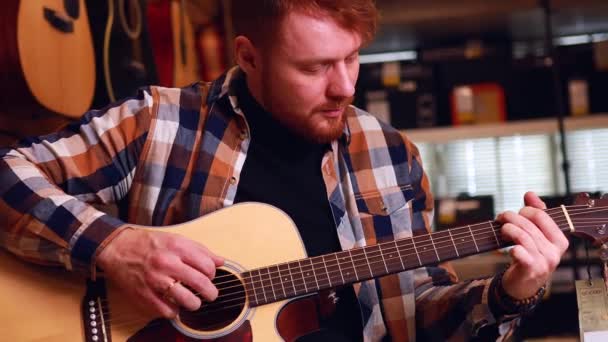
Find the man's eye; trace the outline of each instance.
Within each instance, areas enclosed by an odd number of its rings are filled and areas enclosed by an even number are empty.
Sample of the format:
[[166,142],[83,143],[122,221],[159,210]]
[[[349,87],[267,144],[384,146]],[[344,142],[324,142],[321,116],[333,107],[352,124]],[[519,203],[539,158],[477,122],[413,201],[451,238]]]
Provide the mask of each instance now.
[[303,69],[307,72],[312,73],[317,73],[322,72],[327,69],[327,65],[315,65],[313,66],[306,67]]

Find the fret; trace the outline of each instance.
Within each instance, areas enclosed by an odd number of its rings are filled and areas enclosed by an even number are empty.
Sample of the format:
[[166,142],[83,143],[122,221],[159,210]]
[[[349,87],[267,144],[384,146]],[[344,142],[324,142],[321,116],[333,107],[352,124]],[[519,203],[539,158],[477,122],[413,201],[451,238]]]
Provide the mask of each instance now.
[[284,297],[282,298],[287,298],[287,293],[286,293],[279,267],[278,266],[274,266],[274,267],[269,268],[272,282],[273,282],[273,287],[276,287],[280,298],[281,295],[281,290],[282,292]]
[[330,282],[329,278],[329,274],[323,260],[322,256],[318,256],[310,259],[313,265],[313,270],[315,274],[317,281],[318,285],[318,289],[327,288],[329,287]]
[[490,222],[490,228],[493,234],[497,244],[497,247],[501,246],[501,243],[500,243],[498,238],[496,234],[496,232],[494,228],[494,223],[492,222]]
[[298,261],[298,264],[300,269],[300,273],[302,277],[303,284],[305,289],[305,293],[308,293],[308,289],[306,284],[307,282],[305,276],[305,271],[300,261]]
[[[259,302],[256,289],[255,282],[253,279],[254,275],[253,274],[254,271],[250,271],[252,272],[247,272],[243,274],[245,284],[247,291],[250,289],[252,290],[254,297],[256,306]],[[246,280],[249,279],[249,281]]]
[[[269,284],[270,288],[272,291],[273,299],[276,300],[277,298],[276,292],[275,292],[270,274],[269,269],[267,268],[263,268],[259,270],[260,273],[263,281],[267,281]],[[264,292],[266,292],[266,288],[267,286],[263,283]],[[263,271],[267,271],[266,272],[264,275]]]
[[383,243],[379,244],[379,251],[383,261],[384,269],[387,274],[394,272],[403,270],[403,265],[401,261],[400,262],[400,257],[398,251],[394,242]]
[[321,259],[323,263],[329,284],[329,287],[332,287],[331,278],[327,265],[323,256],[320,256]]
[[358,275],[359,279],[368,279],[373,276],[369,263],[365,254],[365,250],[362,248],[358,248],[351,251],[351,255],[356,266],[355,272]]
[[293,283],[293,279],[291,275],[291,272],[289,268],[289,264],[285,263],[278,266],[279,267],[279,271],[283,286],[284,286],[284,291],[287,298],[290,294],[295,294],[295,288]]
[[452,238],[449,230],[443,231],[436,232],[431,235],[433,239],[435,247],[439,257],[442,261],[452,259],[458,256],[458,252]]
[[460,257],[458,250],[456,246],[456,242],[455,244],[451,231],[451,229],[446,230],[448,231],[450,238],[454,247],[455,253],[456,251],[456,256],[459,257]]
[[419,266],[422,266],[423,264],[421,260],[420,255],[416,247],[416,243],[414,238],[413,237],[409,239],[412,241],[412,244],[419,263]]
[[439,256],[436,245],[435,244],[433,240],[433,234],[429,234],[430,240],[436,255],[437,259],[437,261],[440,261],[441,259]]
[[334,255],[336,259],[336,263],[342,280],[342,284],[346,284],[343,273],[342,272],[342,268],[340,264],[339,258],[338,257],[338,253],[334,253]]
[[307,290],[301,266],[299,261],[295,261],[295,262],[290,263],[289,269],[290,269],[293,280],[294,288],[296,294],[302,294],[307,293]]
[[402,269],[405,269],[405,265],[403,259],[399,250],[398,244],[397,241],[394,241],[394,243],[397,253],[398,256],[402,266]]
[[368,257],[367,254],[366,249],[368,248],[362,248],[363,254],[365,258],[365,262],[367,265],[370,272],[370,276],[373,277],[374,277],[374,274]]
[[[310,277],[311,272],[312,274],[316,284],[316,289],[318,289],[320,288],[316,273],[314,267],[313,262],[312,264],[312,259],[308,258],[310,259],[305,259],[305,261],[308,260],[309,265],[306,265],[307,269],[306,277]],[[307,280],[306,280],[307,282],[309,281]]]
[[382,245],[376,245],[378,246],[378,250],[382,259],[387,275],[389,272],[389,271],[386,260],[383,253],[382,249]]
[[355,275],[356,280],[358,281],[360,279],[357,273],[357,271],[356,267],[354,263],[354,261],[351,250],[349,249],[348,251],[350,258],[351,263],[353,267],[353,271]]
[[266,292],[264,282],[260,271],[259,269],[255,271],[257,271],[257,275],[259,279],[260,283],[260,288],[264,297],[264,301],[267,302],[268,302],[267,295],[266,297]]
[[481,252],[488,250],[495,249],[497,246],[493,236],[488,229],[492,230],[491,228],[487,227],[485,228],[480,229],[477,233],[477,237],[476,239]]
[[430,264],[435,263],[441,261],[438,257],[430,239],[430,235],[426,234],[427,235],[419,235],[412,239],[415,241],[417,251],[419,252],[419,256],[421,260],[423,260],[423,264]]
[[460,256],[464,256],[468,255],[475,254],[476,247],[475,245],[468,236],[470,236],[469,230],[465,227],[456,228],[452,229],[459,253]]
[[324,262],[326,266],[327,271],[330,282],[330,288],[338,286],[344,284],[344,282],[338,262],[336,254],[332,253],[333,254],[328,254],[323,256]]
[[479,252],[479,249],[477,244],[470,225],[467,226],[469,230],[474,243],[476,248],[477,252]]
[[377,245],[372,245],[364,248],[367,258],[368,264],[372,271],[372,276],[376,276],[388,273],[388,270],[386,270],[386,265],[384,261],[381,250],[380,245],[376,244]]
[[345,280],[345,283],[355,282],[357,279],[355,274],[354,276],[354,267],[350,253],[350,250],[340,252],[336,253],[340,267],[342,276]]

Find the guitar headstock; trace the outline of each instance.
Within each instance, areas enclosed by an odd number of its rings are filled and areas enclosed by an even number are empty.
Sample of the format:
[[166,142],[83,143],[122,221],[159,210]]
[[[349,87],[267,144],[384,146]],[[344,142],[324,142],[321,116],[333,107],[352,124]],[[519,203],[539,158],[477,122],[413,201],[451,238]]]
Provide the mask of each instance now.
[[598,245],[608,242],[608,193],[599,198],[592,198],[586,193],[581,193],[575,198],[574,205],[566,207],[571,223],[573,229],[572,234],[591,240]]

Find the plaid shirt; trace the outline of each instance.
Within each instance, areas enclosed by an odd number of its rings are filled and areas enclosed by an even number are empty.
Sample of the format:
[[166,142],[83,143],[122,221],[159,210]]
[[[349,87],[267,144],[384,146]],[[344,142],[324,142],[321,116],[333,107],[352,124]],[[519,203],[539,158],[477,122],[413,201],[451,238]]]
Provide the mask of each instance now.
[[[182,89],[154,87],[142,89],[137,96],[98,110],[88,111],[79,122],[58,133],[25,141],[15,148],[0,150],[0,243],[14,253],[33,262],[64,265],[68,269],[94,269],[95,257],[114,236],[129,223],[158,226],[184,222],[233,204],[250,141],[247,122],[239,107],[231,80],[242,75],[238,68],[234,68],[213,83],[199,83]],[[323,157],[322,171],[341,246],[346,249],[430,232],[432,198],[417,148],[399,132],[355,107],[348,107],[344,134]],[[488,305],[489,279],[453,284],[455,278],[442,268],[424,267],[354,285],[363,318],[365,340],[376,341],[388,334],[397,341],[430,340],[465,340],[482,325],[497,322]],[[93,203],[120,203],[122,220],[108,215],[94,208]]]

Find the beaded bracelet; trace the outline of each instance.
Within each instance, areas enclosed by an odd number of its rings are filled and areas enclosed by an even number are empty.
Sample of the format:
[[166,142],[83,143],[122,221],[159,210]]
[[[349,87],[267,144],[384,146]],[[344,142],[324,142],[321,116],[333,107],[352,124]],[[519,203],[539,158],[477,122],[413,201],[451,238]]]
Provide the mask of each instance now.
[[507,314],[515,314],[513,313],[523,314],[530,313],[542,299],[546,290],[546,284],[541,287],[533,296],[523,299],[516,299],[509,295],[505,290],[502,283],[502,278],[508,267],[507,267],[495,277],[494,281],[496,281],[494,288],[495,303]]

